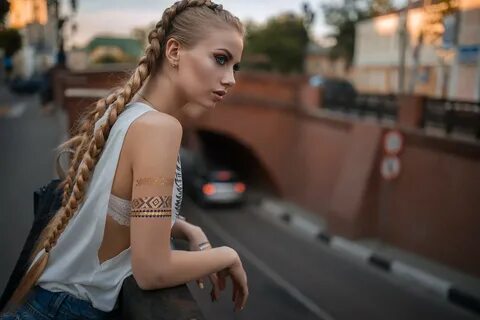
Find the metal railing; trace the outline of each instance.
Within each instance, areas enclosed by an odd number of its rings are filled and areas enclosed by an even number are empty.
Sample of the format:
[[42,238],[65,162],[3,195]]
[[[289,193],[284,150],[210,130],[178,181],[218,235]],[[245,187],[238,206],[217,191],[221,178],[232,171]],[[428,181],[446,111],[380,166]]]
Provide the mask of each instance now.
[[348,100],[341,97],[335,99],[324,101],[324,107],[327,109],[349,113],[356,114],[360,116],[374,116],[379,119],[385,118],[396,119],[398,107],[396,96],[392,95],[368,94],[360,94],[353,98]]
[[450,100],[431,98],[427,98],[425,102],[422,123],[422,127],[430,126],[443,128],[447,133],[451,133],[454,131],[459,131],[466,133],[474,134],[477,139],[480,139],[480,102],[474,102],[454,100]]

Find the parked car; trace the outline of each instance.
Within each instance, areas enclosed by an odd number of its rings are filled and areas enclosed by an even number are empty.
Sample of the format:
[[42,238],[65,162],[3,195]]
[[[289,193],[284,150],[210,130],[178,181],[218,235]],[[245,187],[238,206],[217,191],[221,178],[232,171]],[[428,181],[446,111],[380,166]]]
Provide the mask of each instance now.
[[242,205],[245,201],[246,186],[245,182],[241,180],[238,174],[232,169],[222,165],[214,164],[208,161],[199,154],[195,154],[188,150],[181,148],[180,154],[182,165],[182,173],[184,188],[185,192],[198,204],[203,207],[211,205]]
[[9,87],[12,92],[19,94],[33,94],[38,92],[42,89],[45,84],[45,81],[43,77],[39,75],[35,75],[28,79],[16,78],[12,79],[9,84]]
[[316,75],[311,77],[309,81],[312,86],[319,87],[322,92],[322,98],[324,107],[329,108],[335,109],[340,108],[353,108],[356,101],[357,95],[357,91],[352,84],[348,81],[344,79],[337,78],[325,77],[318,75]]

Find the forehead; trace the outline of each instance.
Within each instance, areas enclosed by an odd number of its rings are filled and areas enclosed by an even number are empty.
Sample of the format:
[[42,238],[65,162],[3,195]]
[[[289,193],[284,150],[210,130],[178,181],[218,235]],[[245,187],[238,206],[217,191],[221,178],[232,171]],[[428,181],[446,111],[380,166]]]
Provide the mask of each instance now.
[[209,30],[206,35],[203,39],[199,41],[198,46],[204,49],[208,50],[223,49],[227,49],[233,56],[233,60],[240,61],[242,53],[243,47],[243,39],[240,33],[236,30],[232,28],[227,28],[223,29],[217,29]]

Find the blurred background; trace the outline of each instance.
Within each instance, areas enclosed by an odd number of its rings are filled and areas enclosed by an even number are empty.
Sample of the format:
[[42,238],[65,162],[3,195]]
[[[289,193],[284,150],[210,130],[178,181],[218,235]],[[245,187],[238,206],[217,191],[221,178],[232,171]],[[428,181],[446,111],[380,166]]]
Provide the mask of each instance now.
[[[218,302],[212,303],[207,292],[189,282],[188,286],[205,319],[476,319],[480,314],[480,61],[480,0],[349,0],[271,1],[232,0],[221,3],[247,25],[245,48],[235,87],[229,96],[210,113],[197,106],[187,106],[181,120],[184,130],[181,152],[184,192],[182,213],[189,221],[202,227],[214,246],[229,245],[239,252],[249,277],[250,299],[244,312],[233,314],[229,287]],[[147,35],[170,2],[143,0],[94,1],[90,0],[0,0],[0,234],[0,291],[5,287],[33,221],[33,192],[54,177],[55,147],[67,139],[79,113],[125,80],[144,50]]]

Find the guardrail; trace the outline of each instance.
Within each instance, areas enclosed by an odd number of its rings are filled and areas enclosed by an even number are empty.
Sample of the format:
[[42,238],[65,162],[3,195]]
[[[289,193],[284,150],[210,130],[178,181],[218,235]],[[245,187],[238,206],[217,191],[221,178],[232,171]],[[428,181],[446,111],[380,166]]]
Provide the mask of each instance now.
[[[165,288],[157,290],[141,290],[132,275],[124,280],[121,293],[119,297],[120,307],[119,314],[119,318],[127,320],[148,320],[152,319],[173,320],[206,320],[199,307],[196,301],[193,297],[186,284],[170,288]],[[172,244],[175,248],[181,249],[185,249],[185,244],[179,244],[181,241],[173,241]]]
[[454,131],[460,131],[474,134],[477,139],[480,139],[480,102],[475,102],[452,100],[430,98],[426,98],[424,105],[423,116],[421,126],[424,127],[431,126],[444,128],[447,133],[451,133]]
[[396,97],[393,95],[365,94],[360,94],[354,99],[349,99],[353,102],[348,103],[346,99],[339,97],[338,101],[334,99],[330,101],[325,101],[324,106],[327,109],[341,111],[347,113],[357,114],[361,116],[373,115],[380,119],[385,118],[396,119],[398,106]]

